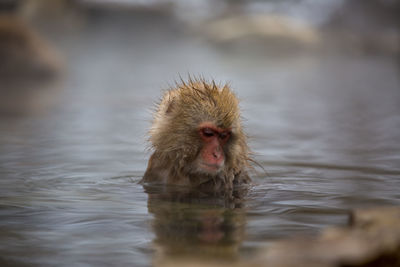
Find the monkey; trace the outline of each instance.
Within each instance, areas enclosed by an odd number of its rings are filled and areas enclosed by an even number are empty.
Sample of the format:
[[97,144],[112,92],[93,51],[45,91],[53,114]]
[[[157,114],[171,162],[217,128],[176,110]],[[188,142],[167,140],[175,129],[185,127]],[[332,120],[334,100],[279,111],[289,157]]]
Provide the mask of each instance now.
[[154,183],[186,186],[192,188],[217,191],[222,190],[231,191],[234,185],[249,184],[251,180],[248,173],[251,166],[250,151],[247,144],[247,138],[242,127],[238,99],[227,84],[220,86],[213,81],[209,82],[202,78],[189,78],[188,82],[183,80],[165,92],[154,115],[153,123],[149,132],[149,140],[154,151],[149,160],[147,168],[141,182],[146,183]]

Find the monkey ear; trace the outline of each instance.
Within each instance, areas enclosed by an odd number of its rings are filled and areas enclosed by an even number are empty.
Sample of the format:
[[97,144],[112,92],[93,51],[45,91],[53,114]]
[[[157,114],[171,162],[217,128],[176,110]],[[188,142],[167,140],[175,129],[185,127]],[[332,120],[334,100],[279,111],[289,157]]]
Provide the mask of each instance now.
[[176,90],[170,90],[172,91],[167,91],[163,97],[160,104],[159,103],[159,108],[158,112],[159,116],[163,117],[166,116],[170,116],[173,112],[177,105],[176,103],[177,99],[177,94]]

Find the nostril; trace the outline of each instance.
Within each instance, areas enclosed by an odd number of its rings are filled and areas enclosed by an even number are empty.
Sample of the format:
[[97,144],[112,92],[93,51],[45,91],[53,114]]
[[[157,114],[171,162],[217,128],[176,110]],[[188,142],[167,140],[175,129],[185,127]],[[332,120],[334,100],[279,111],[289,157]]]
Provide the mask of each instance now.
[[212,153],[212,154],[215,159],[217,159],[221,158],[222,154],[220,150],[217,150]]

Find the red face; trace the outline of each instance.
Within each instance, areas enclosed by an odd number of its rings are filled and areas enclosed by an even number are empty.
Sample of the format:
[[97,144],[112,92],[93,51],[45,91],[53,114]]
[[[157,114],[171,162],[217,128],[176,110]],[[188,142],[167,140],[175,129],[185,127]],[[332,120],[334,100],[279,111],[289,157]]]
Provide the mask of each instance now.
[[226,143],[229,139],[231,135],[231,129],[222,129],[218,127],[211,123],[201,123],[199,129],[199,134],[203,142],[203,146],[200,153],[200,168],[209,173],[214,173],[219,171],[224,165],[225,157],[223,148]]

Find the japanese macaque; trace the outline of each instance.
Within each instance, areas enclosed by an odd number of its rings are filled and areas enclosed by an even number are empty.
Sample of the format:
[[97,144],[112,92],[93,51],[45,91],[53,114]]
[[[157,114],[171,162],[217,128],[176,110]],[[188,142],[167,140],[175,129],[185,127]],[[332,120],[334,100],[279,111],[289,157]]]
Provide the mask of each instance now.
[[188,186],[194,188],[209,190],[232,190],[233,186],[251,182],[247,172],[251,166],[246,137],[242,128],[237,98],[228,85],[222,87],[217,85],[213,82],[209,83],[202,79],[189,79],[188,83],[183,81],[174,88],[165,93],[155,114],[153,124],[150,130],[150,140],[154,152],[149,160],[147,169],[142,180],[145,183],[158,183]]

